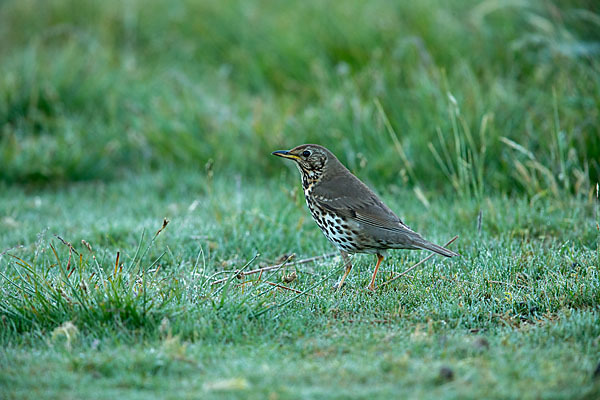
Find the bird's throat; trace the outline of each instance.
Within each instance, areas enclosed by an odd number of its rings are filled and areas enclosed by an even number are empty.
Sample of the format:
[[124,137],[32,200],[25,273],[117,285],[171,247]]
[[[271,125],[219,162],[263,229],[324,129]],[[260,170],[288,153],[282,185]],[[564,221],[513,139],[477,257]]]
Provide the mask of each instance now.
[[319,174],[315,171],[310,171],[302,170],[301,168],[300,173],[301,171],[302,183],[303,189],[306,191],[311,189],[315,184],[319,182],[320,178],[320,174]]

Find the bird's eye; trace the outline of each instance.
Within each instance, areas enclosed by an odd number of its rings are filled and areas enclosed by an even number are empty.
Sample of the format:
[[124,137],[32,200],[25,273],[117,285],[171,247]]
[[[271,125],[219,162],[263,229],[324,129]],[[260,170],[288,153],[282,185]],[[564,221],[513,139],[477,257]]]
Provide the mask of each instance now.
[[308,150],[306,150],[302,152],[302,156],[305,157],[305,158],[310,156],[311,154],[312,153]]

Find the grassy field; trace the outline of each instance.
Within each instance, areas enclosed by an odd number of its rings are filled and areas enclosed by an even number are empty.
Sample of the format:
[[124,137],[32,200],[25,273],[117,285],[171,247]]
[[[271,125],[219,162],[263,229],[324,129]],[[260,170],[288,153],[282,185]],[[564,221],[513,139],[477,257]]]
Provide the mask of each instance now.
[[[597,197],[600,168],[600,12],[594,2],[574,1],[567,6],[544,1],[367,2],[127,1],[22,0],[0,2],[0,305],[0,398],[509,398],[600,398],[600,204]],[[341,291],[331,290],[342,269],[341,261],[307,213],[296,170],[269,152],[307,142],[325,144],[413,228],[439,244],[459,235],[451,247],[463,256],[449,260],[436,257],[371,294],[366,288],[375,259],[369,255],[354,255],[355,268]],[[395,251],[386,259],[377,282],[382,284],[426,256],[424,252]]]
[[[262,398],[376,396],[405,395],[409,397],[594,397],[600,389],[592,374],[599,359],[600,273],[592,206],[575,200],[532,203],[521,199],[487,198],[484,204],[438,196],[427,209],[410,191],[383,196],[412,226],[440,243],[459,233],[455,248],[464,256],[454,262],[437,258],[373,294],[365,290],[374,259],[359,255],[348,285],[340,293],[330,289],[342,269],[338,258],[287,266],[258,278],[256,273],[238,281],[235,271],[254,260],[245,271],[276,264],[283,254],[295,253],[297,261],[333,250],[308,216],[295,187],[296,179],[271,182],[221,178],[209,183],[194,172],[133,177],[109,184],[87,183],[29,195],[14,187],[4,191],[1,211],[7,227],[0,238],[3,248],[25,243],[3,255],[3,342],[1,383],[11,397],[180,397],[205,395]],[[397,251],[388,260],[379,279],[381,283],[418,260],[423,254]],[[165,215],[171,222],[153,241]],[[217,278],[231,278],[224,285],[211,285]],[[282,281],[294,271],[298,277],[288,284]],[[266,281],[283,285],[295,291],[270,286]],[[74,245],[72,251],[55,234]],[[483,216],[478,230],[478,210]]]

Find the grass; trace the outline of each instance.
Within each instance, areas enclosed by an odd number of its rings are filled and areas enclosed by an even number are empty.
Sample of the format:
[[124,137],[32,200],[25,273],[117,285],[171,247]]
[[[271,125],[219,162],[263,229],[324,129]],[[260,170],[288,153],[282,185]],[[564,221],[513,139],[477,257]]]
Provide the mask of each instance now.
[[[0,24],[6,44],[0,49],[2,77],[0,81],[0,120],[4,121],[1,139],[0,179],[9,182],[47,182],[115,179],[126,170],[158,169],[171,165],[187,168],[212,164],[214,168],[256,177],[278,175],[279,164],[262,156],[268,150],[305,142],[338,145],[337,153],[351,168],[364,170],[365,177],[387,183],[403,182],[414,187],[424,182],[445,182],[450,172],[453,185],[464,187],[466,177],[477,176],[477,192],[484,190],[536,194],[545,190],[557,197],[556,187],[586,197],[600,174],[600,130],[598,114],[598,59],[599,45],[597,12],[582,1],[567,7],[540,1],[509,3],[461,1],[448,4],[435,0],[398,4],[382,1],[344,3],[315,1],[287,3],[228,1],[135,2],[105,2],[57,0],[40,5],[31,1],[5,1],[0,8]],[[401,168],[387,168],[404,156]]]
[[[600,207],[598,201],[600,146],[599,10],[584,0],[562,4],[535,0],[518,2],[425,0],[420,2],[242,1],[127,1],[22,0],[0,2],[0,211],[0,398],[391,398],[599,398],[600,278]],[[438,244],[460,235],[452,247],[463,256],[449,260],[436,257],[372,295],[366,289],[374,259],[358,254],[344,290],[330,290],[343,268],[337,256],[296,263],[334,250],[314,225],[304,205],[296,171],[268,153],[311,141],[330,147],[349,168],[376,190],[409,225]],[[380,283],[424,258],[423,252],[394,251],[379,274]],[[239,273],[279,264],[291,254],[296,256],[277,269],[245,275]]]
[[[12,186],[4,190],[1,213],[9,227],[0,238],[3,249],[25,244],[2,254],[2,346],[0,383],[8,397],[188,397],[201,396],[255,398],[404,396],[416,397],[594,397],[600,389],[593,375],[598,359],[600,271],[593,205],[576,199],[531,201],[499,197],[479,202],[438,197],[427,208],[408,191],[382,195],[413,227],[439,243],[456,233],[461,236],[455,247],[463,256],[457,260],[434,259],[374,295],[365,290],[373,260],[368,256],[355,256],[356,267],[342,292],[330,290],[342,269],[338,258],[284,267],[276,272],[247,276],[244,284],[233,276],[245,265],[250,269],[275,264],[282,254],[296,253],[297,260],[331,252],[332,248],[311,221],[296,190],[297,176],[273,181],[257,181],[218,175],[209,183],[195,172],[172,171],[138,176],[106,184],[88,183],[72,185],[66,190],[41,189],[27,194]],[[379,282],[417,261],[423,254],[396,250],[386,262]],[[304,295],[267,285],[267,280],[301,291]],[[209,284],[222,276],[233,279],[225,286]],[[281,279],[295,271],[298,278],[287,284]],[[477,215],[481,208],[483,219],[478,232]],[[170,222],[157,237],[165,216]],[[54,234],[73,244],[72,251]],[[449,379],[442,367],[453,371]]]

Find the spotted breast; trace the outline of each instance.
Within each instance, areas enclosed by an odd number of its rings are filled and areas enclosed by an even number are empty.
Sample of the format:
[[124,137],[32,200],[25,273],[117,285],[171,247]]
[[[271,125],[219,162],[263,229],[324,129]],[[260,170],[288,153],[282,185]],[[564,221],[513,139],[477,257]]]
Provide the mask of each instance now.
[[304,189],[306,203],[313,218],[328,240],[340,250],[350,253],[360,252],[364,250],[360,244],[362,241],[360,237],[358,227],[356,223],[341,216],[336,215],[320,205],[313,197],[312,192],[312,185]]

